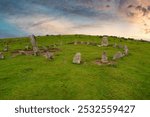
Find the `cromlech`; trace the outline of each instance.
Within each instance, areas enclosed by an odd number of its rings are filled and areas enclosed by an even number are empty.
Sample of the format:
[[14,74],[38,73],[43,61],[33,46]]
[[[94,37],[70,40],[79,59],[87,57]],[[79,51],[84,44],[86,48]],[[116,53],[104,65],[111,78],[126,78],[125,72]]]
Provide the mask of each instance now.
[[[33,54],[36,56],[40,54],[44,55],[46,59],[50,60],[54,58],[54,53],[50,52],[49,51],[49,47],[45,46],[42,46],[42,51],[40,51],[40,49],[38,47],[36,37],[33,35],[28,36],[30,37],[30,41],[32,46],[33,52],[32,50],[30,51],[26,51],[31,49],[30,48],[29,45],[26,45],[24,50],[20,50],[18,51],[19,55],[32,55],[30,54],[34,55]],[[113,44],[109,44],[112,45],[115,49],[116,47],[121,48],[123,48],[123,52],[118,51],[116,54],[115,53],[112,59],[115,60],[123,57],[127,55],[128,55],[128,50],[129,52],[127,45],[124,45],[124,46],[120,44],[114,43],[114,46]],[[73,58],[73,61],[71,61],[75,64],[81,64],[81,54],[79,51],[78,54],[77,52]],[[105,64],[106,63],[110,62],[108,60],[107,53],[104,51],[101,56],[101,58],[100,62]],[[103,47],[101,46],[107,47],[109,45],[108,41],[108,37],[106,36],[104,37],[103,37],[101,41],[101,45],[97,46],[99,47]],[[87,42],[79,41],[81,42],[77,41],[74,41],[73,44],[75,45],[79,44],[77,43],[88,45],[90,44],[93,45],[91,44],[95,45],[96,43]],[[0,59],[4,59],[4,54],[2,53],[0,53]],[[9,44],[5,45],[5,51],[9,50],[8,49],[8,45]],[[56,44],[53,44],[53,47],[56,47]]]
[[76,64],[80,64],[81,62],[81,53],[78,52],[78,54],[77,52],[73,58],[73,63]]
[[38,55],[39,51],[36,40],[36,37],[34,35],[30,35],[30,39],[32,46],[34,54],[36,57]]

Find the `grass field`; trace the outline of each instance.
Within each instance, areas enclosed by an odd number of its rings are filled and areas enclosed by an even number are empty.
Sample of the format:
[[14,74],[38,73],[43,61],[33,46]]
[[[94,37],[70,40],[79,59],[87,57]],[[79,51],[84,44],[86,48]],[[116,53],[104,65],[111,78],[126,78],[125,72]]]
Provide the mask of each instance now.
[[[32,99],[30,100],[45,99],[47,100],[56,99],[68,100],[73,99],[90,99],[113,100],[120,99],[118,100],[131,99],[140,100],[150,99],[150,43],[133,40],[127,40],[119,38],[113,37],[109,37],[109,43],[112,44],[116,43],[128,46],[129,50],[129,55],[121,59],[117,60],[114,65],[98,65],[94,64],[95,60],[100,58],[103,51],[106,51],[108,56],[109,60],[111,60],[114,54],[118,51],[122,51],[122,49],[110,47],[100,47],[88,45],[80,45],[66,44],[74,41],[87,41],[91,42],[100,43],[100,38],[97,36],[73,35],[65,35],[63,36],[60,35],[56,36],[45,36],[37,37],[38,45],[40,47],[44,46],[48,46],[52,44],[58,44],[57,47],[61,50],[55,53],[55,58],[50,61],[46,60],[43,56],[29,56],[21,55],[14,57],[11,56],[11,52],[18,49],[24,49],[24,47],[30,43],[28,38],[0,39],[0,51],[2,51],[4,45],[8,42],[9,48],[9,52],[4,52],[5,58],[4,60],[0,60],[0,99],[17,99],[21,100]],[[73,55],[77,52],[81,52],[82,56],[83,64],[80,65],[72,64]]]

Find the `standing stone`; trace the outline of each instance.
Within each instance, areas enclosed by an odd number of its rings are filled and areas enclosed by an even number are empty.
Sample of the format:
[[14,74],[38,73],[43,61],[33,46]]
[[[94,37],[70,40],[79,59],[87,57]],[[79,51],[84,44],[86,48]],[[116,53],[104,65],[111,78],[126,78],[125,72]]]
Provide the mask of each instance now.
[[127,46],[125,44],[124,49],[124,54],[127,55],[128,55],[128,51],[129,51]]
[[33,47],[34,55],[37,56],[39,52],[38,47]]
[[108,58],[106,52],[104,52],[102,53],[101,62],[104,63],[108,63]]
[[76,53],[73,59],[73,63],[76,64],[80,64],[81,62],[81,53],[77,52],[79,53]]
[[4,59],[4,57],[3,53],[0,52],[0,59]]
[[36,37],[33,35],[30,36],[32,46],[37,46],[36,41]]
[[39,52],[39,49],[38,49],[36,41],[36,37],[33,35],[30,36],[30,37],[33,50],[35,56],[37,56]]
[[115,60],[123,57],[125,55],[121,54],[123,53],[119,51],[113,56],[113,60]]
[[8,45],[5,45],[4,49],[2,50],[5,52],[9,51],[8,50]]
[[50,60],[54,58],[54,54],[50,52],[47,51],[45,55],[46,59]]
[[108,46],[108,38],[107,37],[103,37],[101,43],[102,46]]

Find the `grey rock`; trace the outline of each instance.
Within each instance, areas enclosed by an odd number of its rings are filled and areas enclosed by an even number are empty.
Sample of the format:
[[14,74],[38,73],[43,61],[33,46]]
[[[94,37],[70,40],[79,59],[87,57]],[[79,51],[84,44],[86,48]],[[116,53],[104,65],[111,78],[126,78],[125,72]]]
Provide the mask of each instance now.
[[39,51],[38,47],[33,47],[33,51],[35,56],[39,55]]
[[46,59],[50,60],[54,58],[54,53],[47,51],[45,54]]
[[128,55],[129,48],[128,50],[128,48],[125,44],[124,49],[124,54],[127,55]]
[[8,45],[6,45],[3,50],[5,52],[7,52],[9,48]]
[[80,64],[81,62],[81,53],[78,52],[78,54],[77,52],[73,58],[73,63],[76,64]]
[[3,53],[0,52],[0,59],[4,59],[4,57]]
[[33,51],[35,56],[37,56],[39,52],[39,50],[37,46],[36,38],[33,34],[32,36],[31,34],[30,39],[32,45]]
[[113,56],[113,60],[115,60],[123,57],[125,55],[121,52],[119,51]]
[[108,46],[109,45],[108,40],[108,38],[107,37],[103,37],[101,43],[102,46]]
[[101,58],[101,62],[104,63],[108,63],[108,58],[106,52],[103,52]]
[[30,39],[32,46],[37,46],[36,39],[37,38],[33,35],[30,35]]

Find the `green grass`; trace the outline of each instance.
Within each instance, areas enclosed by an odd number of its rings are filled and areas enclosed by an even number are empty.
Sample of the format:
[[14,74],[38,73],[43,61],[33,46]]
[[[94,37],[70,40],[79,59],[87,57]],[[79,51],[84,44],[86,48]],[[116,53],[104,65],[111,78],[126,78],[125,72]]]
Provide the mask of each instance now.
[[[12,58],[10,52],[19,49],[24,49],[25,46],[29,44],[30,45],[28,38],[2,39],[0,41],[0,51],[2,50],[4,45],[8,43],[10,48],[9,52],[4,53],[6,57],[5,60],[0,60],[0,99],[26,99],[62,99],[66,100],[75,99],[103,99],[101,100],[117,99],[121,100],[128,99],[143,100],[150,99],[150,43],[133,40],[126,40],[119,38],[113,37],[109,37],[109,43],[112,44],[116,43],[125,44],[129,47],[129,55],[119,60],[117,60],[115,65],[104,65],[98,66],[92,62],[101,57],[101,53],[105,50],[107,53],[110,61],[115,53],[121,49],[110,47],[101,47],[86,45],[75,45],[67,44],[68,42],[79,41],[88,41],[93,42],[100,43],[100,38],[97,36],[71,35],[65,35],[63,36],[52,36],[38,37],[38,46],[47,46],[53,44],[63,44],[56,47],[60,49],[60,51],[56,52],[54,60],[50,61],[46,60],[43,56],[28,56],[22,55]],[[72,64],[73,55],[77,52],[81,52],[84,63],[80,65]]]

